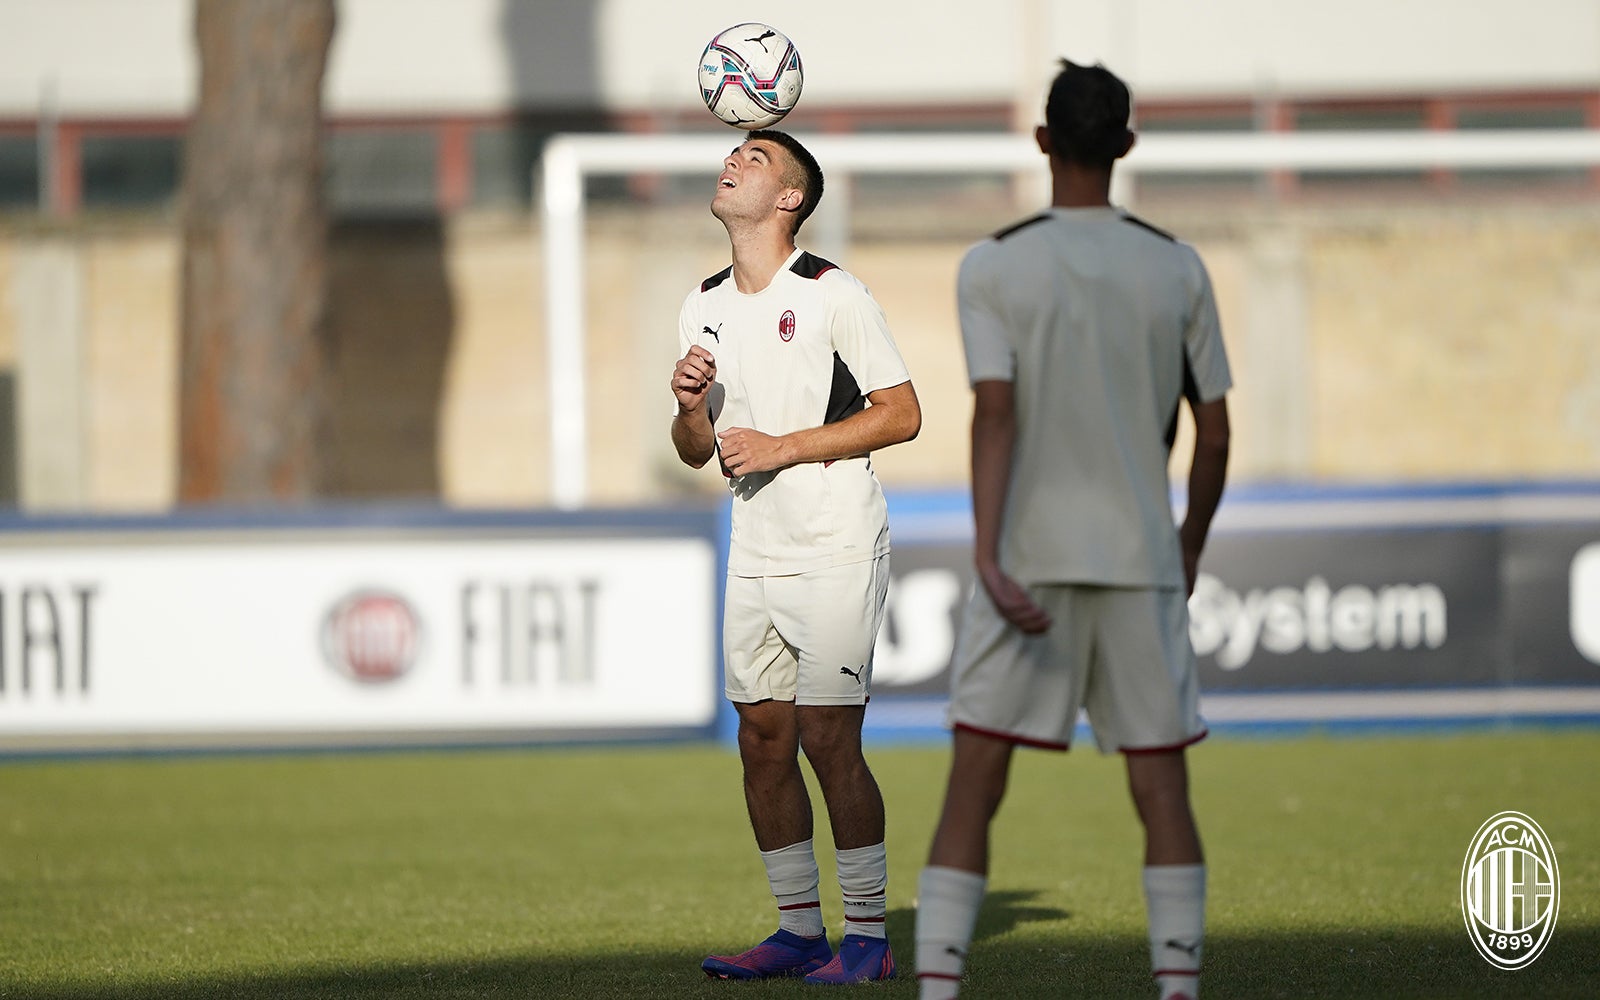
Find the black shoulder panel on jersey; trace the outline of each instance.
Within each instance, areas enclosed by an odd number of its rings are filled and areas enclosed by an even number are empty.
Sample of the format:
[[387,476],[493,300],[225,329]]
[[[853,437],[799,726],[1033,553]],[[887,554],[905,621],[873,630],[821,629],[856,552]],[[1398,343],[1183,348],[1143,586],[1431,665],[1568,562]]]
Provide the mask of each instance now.
[[732,268],[731,266],[706,279],[701,283],[700,290],[705,293],[718,286],[730,277]]
[[818,278],[824,273],[838,267],[831,262],[807,252],[802,252],[790,269],[794,273],[803,278],[812,279]]
[[1135,216],[1129,214],[1125,214],[1121,217],[1126,221],[1146,230],[1168,241],[1177,242],[1177,237]]
[[1016,223],[993,234],[991,238],[998,241],[1003,240],[1021,230],[1038,223],[1045,221],[1050,218],[1050,213],[1044,212]]
[[831,391],[824,418],[824,425],[837,422],[865,409],[866,402],[858,383],[841,357],[835,351]]

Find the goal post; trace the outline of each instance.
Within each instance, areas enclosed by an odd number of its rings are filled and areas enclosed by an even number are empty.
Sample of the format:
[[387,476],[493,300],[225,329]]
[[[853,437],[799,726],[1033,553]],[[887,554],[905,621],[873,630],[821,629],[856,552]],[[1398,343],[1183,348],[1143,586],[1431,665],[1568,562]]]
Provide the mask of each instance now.
[[[534,178],[542,244],[545,335],[550,421],[550,502],[559,509],[582,508],[588,499],[585,281],[585,182],[589,177],[664,174],[715,176],[731,145],[728,133],[691,135],[563,134],[549,140]],[[1287,171],[1346,173],[1392,170],[1467,169],[1531,170],[1600,167],[1600,130],[1381,131],[1377,132],[1144,134],[1118,171],[1123,184],[1142,176]],[[798,135],[832,176],[992,174],[1044,175],[1046,164],[1029,136],[1005,133],[899,133],[875,135]],[[817,217],[824,240],[848,229],[848,204],[825,198]]]

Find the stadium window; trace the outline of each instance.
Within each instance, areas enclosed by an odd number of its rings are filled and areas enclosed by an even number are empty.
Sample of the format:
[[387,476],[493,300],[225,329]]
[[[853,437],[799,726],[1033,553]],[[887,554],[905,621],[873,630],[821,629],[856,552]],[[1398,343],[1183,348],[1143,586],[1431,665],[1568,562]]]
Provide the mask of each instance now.
[[[1009,173],[954,172],[949,174],[911,172],[904,174],[865,172],[850,176],[850,197],[857,233],[868,238],[884,222],[889,230],[915,224],[919,230],[932,227],[935,232],[944,220],[958,226],[966,224],[954,219],[943,219],[939,213],[998,205],[1009,209],[1013,178]],[[980,105],[969,108],[933,106],[889,110],[877,109],[841,109],[825,114],[833,131],[844,133],[892,134],[896,133],[939,134],[1003,133],[1012,130],[1009,107]]]
[[1256,117],[1247,110],[1213,112],[1209,111],[1189,112],[1178,109],[1163,109],[1149,112],[1141,110],[1135,125],[1137,131],[1146,133],[1167,132],[1191,133],[1196,132],[1244,132],[1253,131],[1257,125]]
[[0,134],[0,209],[29,209],[38,207],[40,194],[39,157],[37,137],[32,134]]
[[411,216],[437,213],[438,200],[437,183],[437,137],[433,129],[388,127],[374,128],[355,127],[334,129],[325,137],[326,189],[330,207],[335,214],[370,216]]
[[472,168],[472,203],[479,206],[525,206],[530,203],[533,169],[551,132],[534,126],[523,124],[481,126],[473,129],[471,144]]
[[[1579,129],[1587,128],[1586,110],[1580,103],[1561,105],[1513,105],[1463,106],[1456,112],[1456,128],[1464,130]],[[1462,169],[1457,171],[1459,183],[1476,191],[1526,189],[1530,184],[1558,186],[1586,184],[1590,175],[1587,168],[1576,168],[1534,170],[1482,170]]]
[[[531,202],[534,170],[549,139],[558,134],[615,131],[616,124],[597,112],[566,112],[527,115],[514,120],[479,123],[472,129],[470,154],[472,161],[472,204],[479,207],[510,206],[527,207]],[[601,201],[630,199],[627,178],[589,177],[586,188],[590,197]]]
[[[1219,171],[1176,174],[1155,174],[1139,177],[1135,183],[1135,197],[1141,199],[1209,199],[1214,197],[1253,196],[1262,189],[1261,175],[1254,172]],[[1208,108],[1158,107],[1139,111],[1135,129],[1142,134],[1179,134],[1251,132],[1259,126],[1258,117],[1250,108]]]
[[1581,129],[1587,127],[1585,108],[1578,103],[1567,105],[1481,107],[1463,106],[1456,111],[1456,127],[1460,129]]
[[82,203],[87,207],[111,207],[115,208],[164,207],[175,203],[179,183],[182,141],[178,135],[101,135],[87,134],[81,139]]
[[[1296,130],[1308,132],[1353,131],[1419,131],[1428,127],[1427,110],[1421,102],[1402,104],[1369,105],[1319,104],[1302,105],[1294,109],[1293,118]],[[1412,191],[1429,182],[1429,171],[1407,170],[1374,170],[1353,172],[1319,171],[1303,171],[1298,175],[1305,194],[1369,192],[1383,190]]]
[[1420,104],[1412,105],[1370,107],[1337,105],[1309,105],[1296,108],[1293,115],[1296,129],[1300,131],[1386,131],[1423,129],[1426,124],[1425,110]]

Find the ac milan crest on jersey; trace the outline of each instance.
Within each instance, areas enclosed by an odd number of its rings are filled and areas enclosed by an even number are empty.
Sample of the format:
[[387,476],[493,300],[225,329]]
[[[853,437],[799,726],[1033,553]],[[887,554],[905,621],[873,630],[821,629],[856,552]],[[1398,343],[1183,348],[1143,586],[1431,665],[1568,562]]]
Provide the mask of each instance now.
[[786,310],[780,318],[778,328],[779,336],[785,343],[793,339],[796,328],[796,319],[792,310]]

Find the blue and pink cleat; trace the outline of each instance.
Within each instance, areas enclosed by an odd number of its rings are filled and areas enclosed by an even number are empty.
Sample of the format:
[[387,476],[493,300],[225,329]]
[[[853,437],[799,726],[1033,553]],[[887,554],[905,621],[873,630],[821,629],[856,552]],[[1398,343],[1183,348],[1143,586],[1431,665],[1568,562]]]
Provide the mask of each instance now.
[[829,968],[831,959],[836,962],[826,936],[805,937],[780,929],[755,947],[735,956],[709,956],[702,964],[703,971],[712,978],[746,980],[806,976],[811,973]]
[[804,983],[820,985],[840,985],[891,979],[896,975],[896,965],[887,939],[847,933],[842,941],[838,952],[828,964],[805,976]]

